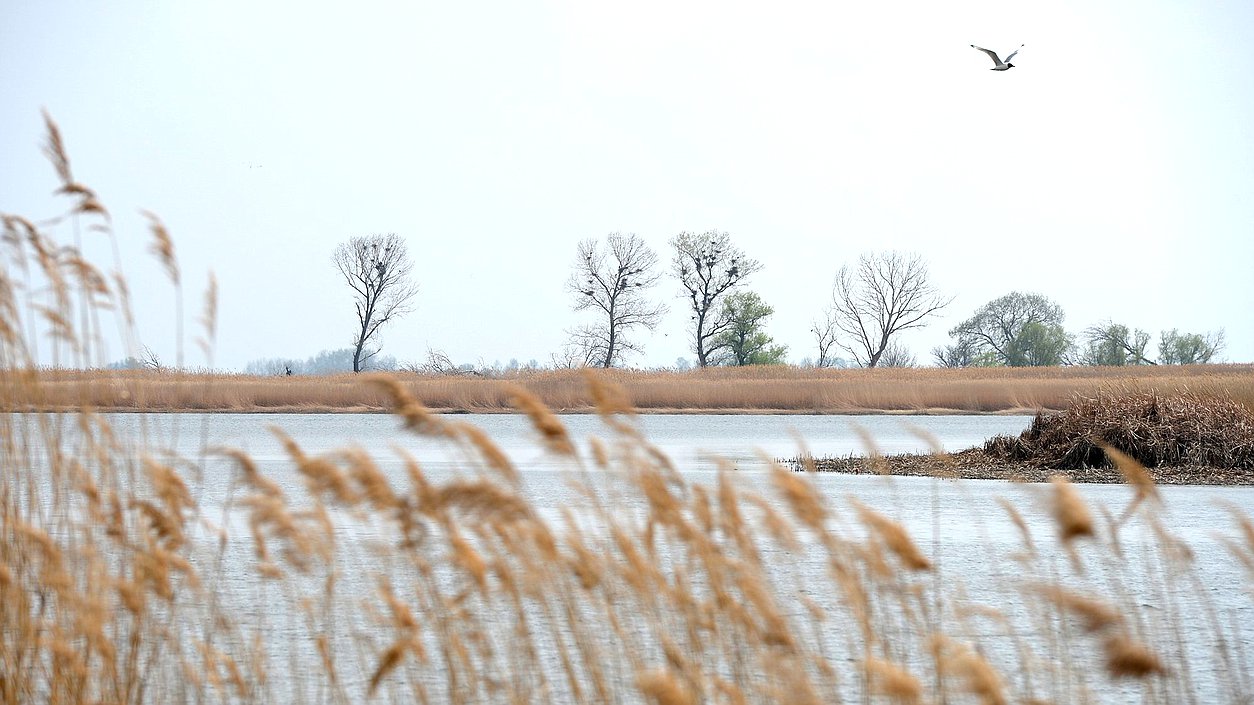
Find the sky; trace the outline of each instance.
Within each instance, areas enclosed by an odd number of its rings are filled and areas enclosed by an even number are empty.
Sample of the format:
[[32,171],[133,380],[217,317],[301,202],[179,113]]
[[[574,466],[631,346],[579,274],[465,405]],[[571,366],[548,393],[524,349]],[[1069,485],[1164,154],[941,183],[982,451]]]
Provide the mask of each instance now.
[[[682,231],[722,231],[764,267],[746,283],[776,310],[765,326],[796,363],[817,353],[810,327],[823,314],[837,270],[867,252],[894,250],[923,256],[935,286],[954,301],[926,327],[902,338],[922,364],[976,308],[1010,291],[1039,292],[1062,305],[1070,333],[1107,320],[1150,331],[1226,332],[1225,361],[1254,362],[1254,53],[1248,43],[1254,3],[1225,1],[893,2],[468,2],[0,1],[0,211],[43,219],[64,209],[53,170],[42,154],[44,109],[61,127],[76,178],[94,189],[111,212],[143,342],[168,362],[178,354],[177,319],[185,320],[185,364],[241,370],[252,359],[304,357],[351,345],[355,320],[352,297],[330,261],[336,245],[352,236],[394,232],[406,238],[420,289],[413,312],[384,329],[383,354],[421,363],[432,349],[459,363],[548,362],[589,314],[576,313],[566,285],[580,239],[635,232],[669,264],[671,238]],[[626,360],[631,367],[663,367],[694,356],[680,286],[668,275],[650,294],[671,307],[657,331],[634,334],[644,352]],[[182,313],[157,261],[141,209],[160,215],[173,237],[185,287]],[[191,345],[210,271],[219,285],[218,329],[212,360]],[[1010,71],[997,72],[972,43],[1006,53],[1024,44]],[[112,269],[111,247],[102,235],[85,234],[86,254]]]

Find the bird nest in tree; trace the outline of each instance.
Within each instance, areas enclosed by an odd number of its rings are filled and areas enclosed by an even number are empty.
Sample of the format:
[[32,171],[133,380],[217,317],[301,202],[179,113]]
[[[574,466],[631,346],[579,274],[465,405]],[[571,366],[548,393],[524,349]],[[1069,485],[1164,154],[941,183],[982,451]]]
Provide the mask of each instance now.
[[1050,415],[1038,414],[1029,428],[1018,436],[997,436],[986,442],[984,450],[991,457],[1011,461],[1026,461],[1044,467],[1063,469],[1111,466],[1101,445],[1112,446],[1150,468],[1195,465],[1242,470],[1254,470],[1254,412],[1229,398],[1192,392],[1160,393],[1153,391],[1103,391],[1092,397],[1075,395],[1065,410]]

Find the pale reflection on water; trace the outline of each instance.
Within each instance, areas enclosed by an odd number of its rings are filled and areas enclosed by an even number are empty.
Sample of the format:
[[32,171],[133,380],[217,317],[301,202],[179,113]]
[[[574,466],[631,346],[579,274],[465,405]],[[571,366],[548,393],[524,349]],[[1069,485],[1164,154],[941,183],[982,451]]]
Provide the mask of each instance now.
[[[748,466],[757,461],[760,452],[778,458],[797,456],[801,438],[814,456],[844,456],[866,452],[857,428],[865,429],[882,453],[927,452],[931,448],[919,430],[939,440],[950,452],[980,445],[992,435],[1021,433],[1031,422],[1031,416],[997,415],[980,416],[814,415],[707,415],[659,414],[638,416],[637,421],[646,439],[663,450],[683,470],[710,470],[716,467],[714,455]],[[426,467],[457,466],[457,459],[442,456],[443,444],[405,432],[396,418],[385,414],[180,414],[141,416],[124,414],[109,416],[112,422],[131,433],[140,433],[143,426],[157,445],[172,445],[185,455],[194,454],[202,445],[242,447],[262,463],[284,459],[281,446],[268,429],[277,425],[311,453],[356,445],[376,452],[383,461],[387,449],[396,444],[416,454]],[[462,414],[446,417],[479,425],[524,470],[561,467],[561,463],[544,454],[526,417],[512,414]],[[599,417],[588,413],[559,416],[572,438],[584,449],[589,437],[607,437],[610,433]]]

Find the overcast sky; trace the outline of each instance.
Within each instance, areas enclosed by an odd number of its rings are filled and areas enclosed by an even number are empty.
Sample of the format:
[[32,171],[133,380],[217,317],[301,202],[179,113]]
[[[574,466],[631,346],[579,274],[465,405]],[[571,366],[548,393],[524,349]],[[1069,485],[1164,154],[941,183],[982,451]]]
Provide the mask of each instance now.
[[[764,268],[748,285],[777,310],[767,328],[795,362],[816,355],[810,324],[822,314],[836,269],[867,251],[893,249],[922,254],[939,289],[956,298],[942,316],[904,340],[921,361],[981,304],[1013,290],[1040,292],[1060,303],[1073,334],[1107,318],[1146,330],[1227,331],[1227,361],[1254,362],[1254,49],[1254,3],[1225,1],[899,2],[353,2],[4,2],[0,6],[0,211],[42,218],[57,213],[54,172],[41,154],[43,107],[61,124],[77,179],[96,189],[114,215],[144,340],[168,361],[174,358],[174,298],[150,254],[141,208],[160,214],[173,235],[185,278],[189,341],[210,269],[221,284],[217,366],[238,369],[258,357],[302,358],[352,342],[353,301],[329,259],[336,244],[354,235],[393,231],[408,240],[420,288],[416,311],[385,330],[384,352],[406,362],[443,349],[455,362],[547,361],[582,318],[564,288],[579,240],[619,231],[639,234],[669,263],[669,239],[681,231],[723,230]],[[668,276],[654,292],[672,311],[629,365],[667,366],[692,355],[679,286]],[[1012,70],[999,73],[973,43],[1006,53],[1025,43]],[[109,263],[107,243],[88,234],[88,252]],[[188,364],[203,363],[189,342]]]

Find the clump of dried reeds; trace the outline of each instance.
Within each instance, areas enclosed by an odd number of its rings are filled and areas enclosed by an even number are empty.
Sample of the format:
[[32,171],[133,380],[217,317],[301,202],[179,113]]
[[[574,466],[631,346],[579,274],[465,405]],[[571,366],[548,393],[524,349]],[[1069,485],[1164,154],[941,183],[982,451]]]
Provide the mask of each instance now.
[[1075,396],[1065,410],[1054,414],[1038,414],[1029,428],[1017,437],[999,436],[987,441],[985,451],[991,456],[1012,461],[1027,461],[1054,469],[1073,469],[1087,467],[1111,467],[1112,462],[1103,448],[1109,447],[1145,466],[1153,468],[1188,465],[1254,471],[1254,411],[1220,393],[1139,391],[1106,389],[1094,396]]

